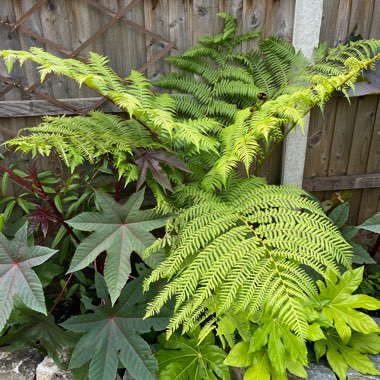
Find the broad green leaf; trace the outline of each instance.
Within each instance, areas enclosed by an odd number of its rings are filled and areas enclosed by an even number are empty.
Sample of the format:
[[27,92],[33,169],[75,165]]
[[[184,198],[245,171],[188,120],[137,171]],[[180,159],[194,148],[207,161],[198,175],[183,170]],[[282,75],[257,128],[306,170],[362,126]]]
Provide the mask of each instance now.
[[349,342],[349,345],[357,350],[362,353],[377,354],[380,352],[380,336],[376,334],[362,334],[357,332],[353,332],[352,336]]
[[156,357],[159,363],[160,370],[160,374],[159,378],[165,380],[186,380],[190,379],[194,380],[215,379],[230,380],[229,368],[224,362],[226,355],[222,349],[214,344],[214,339],[212,332],[198,345],[198,339],[199,329],[197,329],[187,335],[172,334],[168,341],[165,341],[165,335],[161,335],[159,339],[162,344],[163,348],[156,353]]
[[154,380],[158,366],[149,346],[139,334],[148,333],[152,329],[156,331],[162,330],[167,326],[168,320],[167,315],[160,315],[152,318],[142,319],[145,313],[147,300],[152,294],[142,294],[142,276],[126,285],[121,294],[119,302],[112,307],[109,303],[102,307],[92,306],[93,313],[73,317],[62,324],[64,328],[74,332],[83,334],[72,353],[69,368],[80,368],[89,362],[89,379],[94,380],[115,379],[119,360],[135,379]]
[[289,372],[299,377],[303,378],[307,378],[308,376],[308,375],[303,365],[297,362],[291,361],[286,361],[286,366]]
[[380,234],[380,212],[378,212],[378,213],[374,215],[359,226],[358,227],[372,232]]
[[4,235],[0,233],[0,331],[2,330],[11,312],[14,302],[14,298],[17,297],[28,307],[36,311],[46,314],[46,309],[43,291],[41,283],[38,277],[31,268],[44,262],[57,252],[46,247],[38,246],[28,247],[27,243],[28,231],[27,222],[17,232],[13,240],[9,241]]
[[239,342],[233,347],[229,353],[224,361],[224,363],[230,366],[239,367],[247,367],[251,365],[253,360],[254,354],[255,353],[249,352],[249,342]]
[[274,369],[277,373],[279,375],[286,373],[286,361],[288,360],[301,363],[299,364],[307,365],[307,352],[305,343],[296,336],[290,329],[288,325],[277,319],[272,317],[263,317],[261,320],[264,324],[254,332],[250,346],[250,352],[256,352],[262,350],[267,343],[267,349],[268,357]]
[[358,268],[352,271],[348,271],[338,280],[328,272],[325,286],[319,280],[318,285],[320,289],[320,299],[323,306],[321,312],[335,327],[342,340],[347,343],[351,336],[351,329],[365,334],[375,333],[380,331],[380,329],[372,318],[365,314],[354,309],[357,308],[375,310],[380,308],[380,301],[366,295],[351,295],[358,287],[362,279],[363,272],[363,268]]
[[85,212],[68,221],[69,225],[81,231],[89,231],[93,233],[79,244],[76,250],[68,272],[75,272],[89,265],[102,251],[107,251],[104,274],[113,305],[115,303],[128,279],[131,271],[130,256],[133,251],[142,256],[143,251],[155,241],[155,237],[149,232],[165,225],[167,218],[157,215],[151,210],[140,210],[144,197],[144,189],[130,196],[124,206],[117,203],[110,195],[96,191],[96,198],[103,212]]
[[361,373],[375,375],[379,375],[380,373],[376,368],[373,362],[365,355],[360,352],[360,348],[364,348],[360,343],[357,347],[355,344],[358,338],[355,339],[346,344],[333,329],[331,329],[327,334],[327,352],[326,356],[329,364],[334,371],[338,376],[340,380],[345,380],[348,366]]
[[58,365],[62,366],[66,358],[63,357],[64,350],[74,346],[77,340],[74,334],[65,331],[56,325],[54,318],[50,314],[46,316],[23,307],[19,310],[15,309],[21,313],[22,319],[21,323],[11,327],[7,334],[0,339],[0,346],[9,345],[10,350],[16,350],[24,347],[28,345],[33,346],[42,347],[53,359]]
[[344,202],[344,203],[338,206],[332,211],[328,215],[330,219],[334,222],[334,224],[338,226],[338,227],[342,227],[346,222],[348,218],[349,214],[349,204],[348,202]]
[[248,368],[244,374],[244,380],[271,380],[271,369],[268,357],[266,353],[261,351],[255,353],[254,359],[252,365]]
[[306,334],[305,338],[310,341],[315,341],[323,339],[325,339],[325,335],[324,335],[323,331],[318,323],[313,323],[312,325],[308,325],[308,327],[306,331]]

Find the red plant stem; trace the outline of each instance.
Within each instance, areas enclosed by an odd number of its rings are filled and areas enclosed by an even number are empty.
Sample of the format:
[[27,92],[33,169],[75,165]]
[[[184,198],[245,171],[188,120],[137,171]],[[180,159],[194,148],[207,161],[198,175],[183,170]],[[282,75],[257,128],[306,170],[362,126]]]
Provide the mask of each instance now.
[[60,293],[56,299],[55,300],[52,307],[51,308],[49,312],[52,313],[52,312],[61,300],[66,289],[73,275],[73,271],[69,276],[64,285]]
[[369,232],[371,233],[365,233],[353,236],[352,238],[357,238],[369,236],[371,236],[375,233]]
[[44,199],[45,199],[45,197],[43,193],[39,190],[33,187],[30,183],[20,176],[16,174],[11,170],[2,165],[0,165],[0,172],[7,173],[8,173],[13,180],[20,186],[24,187],[33,193],[39,196]]
[[43,199],[47,202],[53,211],[56,217],[58,223],[62,224],[67,231],[77,244],[79,244],[80,240],[71,227],[65,222],[63,214],[58,210],[54,202],[51,198],[45,191],[37,176],[36,175],[33,179],[34,184],[38,187],[40,191],[43,195]]
[[376,255],[375,254],[379,251],[380,247],[380,234],[377,239],[375,244],[370,253],[372,257]]

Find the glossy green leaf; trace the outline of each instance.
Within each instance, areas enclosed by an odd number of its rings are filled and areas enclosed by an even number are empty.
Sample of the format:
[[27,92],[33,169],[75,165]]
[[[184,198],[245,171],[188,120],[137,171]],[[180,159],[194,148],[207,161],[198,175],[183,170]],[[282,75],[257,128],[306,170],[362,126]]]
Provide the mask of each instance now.
[[2,176],[1,187],[2,195],[5,195],[7,191],[9,182],[9,175],[6,171]]
[[68,221],[69,225],[81,231],[89,231],[93,233],[79,244],[76,250],[68,272],[73,272],[85,268],[103,251],[107,251],[104,274],[113,305],[115,303],[128,279],[131,271],[130,256],[133,250],[141,256],[144,250],[154,242],[155,238],[149,231],[156,229],[165,225],[167,218],[157,215],[151,210],[140,210],[144,195],[144,189],[130,196],[125,205],[120,205],[108,194],[96,192],[96,198],[103,212],[85,212]]
[[46,314],[46,309],[43,291],[41,283],[38,277],[31,268],[41,264],[57,252],[46,247],[37,246],[29,247],[27,244],[28,230],[27,222],[17,231],[13,240],[9,241],[4,235],[0,233],[0,331],[2,330],[11,312],[15,297],[17,297],[28,307],[36,311]]
[[380,375],[380,373],[376,368],[374,364],[367,356],[362,354],[359,350],[359,347],[363,348],[363,346],[355,346],[355,341],[357,341],[358,337],[347,344],[344,342],[334,330],[330,330],[327,334],[327,351],[326,356],[329,364],[334,371],[338,376],[340,380],[345,380],[347,372],[348,366],[363,374]]
[[251,365],[253,360],[254,354],[255,353],[249,352],[249,346],[250,346],[249,342],[243,342],[245,341],[241,342],[238,342],[231,350],[224,361],[224,363],[230,366],[239,367],[247,367]]
[[259,351],[255,353],[254,359],[252,364],[246,371],[244,375],[244,380],[271,380],[271,369],[268,357],[266,353],[262,351]]
[[226,356],[225,352],[219,347],[215,345],[213,333],[209,333],[205,339],[198,345],[198,338],[199,328],[192,333],[186,335],[172,334],[168,341],[165,341],[165,335],[161,335],[160,340],[164,349],[159,350],[156,354],[160,369],[159,378],[162,380],[186,380],[190,379],[194,380],[215,379],[230,380],[229,367],[223,363]]
[[375,310],[380,308],[380,301],[374,298],[362,294],[351,295],[359,287],[363,274],[363,268],[358,268],[354,270],[345,272],[342,277],[338,280],[331,272],[327,274],[326,285],[320,281],[317,282],[320,289],[320,299],[325,306],[322,309],[322,313],[335,327],[342,340],[347,343],[351,336],[351,330],[367,334],[379,332],[380,330],[375,321],[369,316],[354,309],[357,308]]

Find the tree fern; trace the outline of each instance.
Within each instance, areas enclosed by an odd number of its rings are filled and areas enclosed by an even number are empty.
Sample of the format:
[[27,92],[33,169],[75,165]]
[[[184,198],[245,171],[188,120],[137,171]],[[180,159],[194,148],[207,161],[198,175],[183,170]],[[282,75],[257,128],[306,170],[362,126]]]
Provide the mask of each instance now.
[[315,287],[305,269],[305,265],[323,275],[327,267],[339,274],[339,265],[350,268],[350,247],[317,204],[302,189],[295,187],[279,187],[266,185],[261,179],[254,178],[243,180],[235,180],[228,184],[227,190],[218,195],[210,195],[195,187],[186,188],[178,192],[177,201],[191,206],[181,211],[170,226],[164,239],[158,241],[145,254],[167,246],[170,252],[168,256],[153,272],[145,284],[145,288],[160,278],[167,278],[169,283],[148,307],[147,316],[154,314],[171,298],[176,299],[175,313],[169,325],[169,334],[186,322],[185,331],[196,325],[199,317],[210,309],[210,303],[215,295],[218,301],[215,311],[218,318],[229,313],[231,309],[246,312],[252,317],[256,312],[266,307],[292,328],[298,336],[303,337],[307,327],[302,302],[317,295]]

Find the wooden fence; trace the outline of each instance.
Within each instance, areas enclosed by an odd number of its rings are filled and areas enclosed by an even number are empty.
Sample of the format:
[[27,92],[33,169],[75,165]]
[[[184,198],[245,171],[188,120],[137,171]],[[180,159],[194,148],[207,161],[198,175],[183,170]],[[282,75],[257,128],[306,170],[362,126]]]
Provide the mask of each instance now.
[[[241,31],[260,31],[265,35],[279,35],[291,41],[294,18],[295,0],[71,0],[2,0],[0,10],[0,49],[27,49],[32,46],[38,46],[58,54],[83,59],[92,51],[109,56],[111,65],[121,76],[127,76],[131,69],[138,69],[153,79],[173,69],[162,58],[169,54],[178,54],[196,42],[199,37],[220,31],[221,21],[216,15],[219,11],[228,12],[237,18]],[[352,184],[346,187],[353,189],[351,221],[357,222],[354,215],[358,213],[360,221],[379,207],[380,190],[376,188],[362,190],[357,187],[374,186],[379,176],[367,177],[363,174],[380,174],[380,118],[378,96],[367,96],[353,99],[351,108],[344,99],[333,99],[322,117],[317,111],[312,113],[305,171],[305,186],[316,193],[319,198],[331,196],[331,190],[341,190],[343,178],[338,178],[340,185],[331,188],[332,179],[328,178],[329,188],[321,188],[321,184],[326,182],[325,177],[350,176]],[[0,140],[4,141],[26,126],[36,125],[44,114],[83,113],[98,106],[107,111],[114,111],[111,105],[90,90],[78,87],[73,81],[53,75],[44,84],[40,83],[34,66],[29,64],[9,75],[0,62]],[[366,38],[380,38],[380,0],[325,0],[320,40],[327,40],[331,46],[345,41],[352,30]],[[267,163],[262,173],[268,176],[270,182],[276,183],[280,182],[282,153],[280,148]],[[254,48],[254,43],[246,43],[242,49]],[[351,176],[361,175],[363,179],[359,181]]]
[[[338,191],[349,190],[352,194],[350,201],[350,223],[359,224],[380,209],[380,104],[378,95],[368,95],[360,97],[352,97],[350,105],[345,98],[335,98],[328,103],[323,115],[317,109],[312,112],[309,130],[308,143],[304,176],[304,188],[314,192],[320,200],[329,199]],[[320,41],[327,41],[331,47],[346,42],[349,35],[354,35],[369,38],[380,39],[380,0],[356,0],[352,1],[344,0],[337,1],[325,0],[321,30]]]

